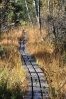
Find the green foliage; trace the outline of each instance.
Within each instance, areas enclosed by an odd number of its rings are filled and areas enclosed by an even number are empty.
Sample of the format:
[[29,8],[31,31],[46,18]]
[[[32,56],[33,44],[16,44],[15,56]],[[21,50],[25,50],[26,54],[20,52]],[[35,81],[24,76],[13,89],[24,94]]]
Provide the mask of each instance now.
[[65,12],[66,10],[66,5],[65,7]]
[[12,44],[10,47],[11,50],[14,50],[15,48]]
[[4,55],[5,51],[5,46],[1,45],[0,48],[0,57],[2,57]]
[[54,87],[50,87],[50,92],[53,98],[56,94],[55,91],[55,88]]
[[[15,80],[14,78],[11,83],[9,81],[11,76],[9,76],[9,71],[6,69],[3,70],[2,68],[0,71],[0,99],[23,99],[24,92],[23,94],[22,88],[21,90],[16,76]],[[10,85],[13,84],[13,86]]]
[[22,95],[21,97],[22,94],[18,86],[17,85],[16,89],[13,89],[7,88],[7,81],[4,83],[0,84],[0,99],[22,99]]
[[4,51],[5,47],[3,45],[1,46],[0,47],[0,51]]
[[2,45],[1,47],[0,45],[0,55],[2,55],[4,53],[5,49],[6,48]]
[[66,51],[62,57],[64,63],[66,63]]
[[20,12],[18,11],[22,10],[22,4],[20,2],[16,3],[13,2],[12,5],[15,9],[16,12]]
[[19,2],[12,2],[11,6],[14,8],[13,13],[14,14],[13,18],[16,23],[17,20],[21,21],[20,20],[26,21],[27,19],[27,14],[25,13],[27,13],[24,1],[20,2],[22,1],[17,1]]
[[0,3],[2,3],[2,0],[0,0]]

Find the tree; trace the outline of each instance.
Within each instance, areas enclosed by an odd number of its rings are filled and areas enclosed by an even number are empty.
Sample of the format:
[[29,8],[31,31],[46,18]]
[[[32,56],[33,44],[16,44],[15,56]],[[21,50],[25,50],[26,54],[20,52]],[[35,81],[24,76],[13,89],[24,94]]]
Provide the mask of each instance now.
[[33,23],[31,17],[30,18],[30,13],[28,7],[27,1],[25,0],[26,7],[29,19],[32,25],[33,28]]

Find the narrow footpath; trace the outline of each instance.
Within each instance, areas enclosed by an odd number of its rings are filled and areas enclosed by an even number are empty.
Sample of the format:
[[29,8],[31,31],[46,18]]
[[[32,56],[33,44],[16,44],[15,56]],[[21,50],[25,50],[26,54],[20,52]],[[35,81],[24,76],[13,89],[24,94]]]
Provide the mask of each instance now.
[[35,61],[29,54],[25,48],[25,45],[26,41],[24,37],[20,42],[20,49],[19,47],[20,50],[22,62],[22,66],[23,66],[27,74],[29,88],[28,92],[25,97],[24,99],[50,99],[48,98],[49,96],[49,90],[45,75],[44,75],[42,71],[36,63]]

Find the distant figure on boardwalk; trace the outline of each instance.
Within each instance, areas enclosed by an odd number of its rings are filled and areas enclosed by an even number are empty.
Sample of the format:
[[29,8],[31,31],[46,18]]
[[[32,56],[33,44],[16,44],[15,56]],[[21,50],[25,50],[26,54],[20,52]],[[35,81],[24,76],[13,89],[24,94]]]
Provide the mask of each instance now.
[[22,32],[23,38],[25,35],[25,30],[23,28]]
[[24,29],[23,28],[22,32],[23,38],[24,36],[26,40],[27,36],[27,35]]

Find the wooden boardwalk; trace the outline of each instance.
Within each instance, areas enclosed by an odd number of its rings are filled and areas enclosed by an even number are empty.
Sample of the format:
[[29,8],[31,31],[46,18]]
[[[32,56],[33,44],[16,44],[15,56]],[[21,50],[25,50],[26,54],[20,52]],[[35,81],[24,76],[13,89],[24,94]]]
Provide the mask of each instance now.
[[29,90],[24,99],[49,99],[49,90],[47,82],[45,76],[42,71],[36,63],[35,61],[29,54],[25,48],[25,45],[26,41],[24,37],[20,42],[20,49],[19,47],[20,50],[22,62],[22,66],[23,66],[27,74],[29,89]]

